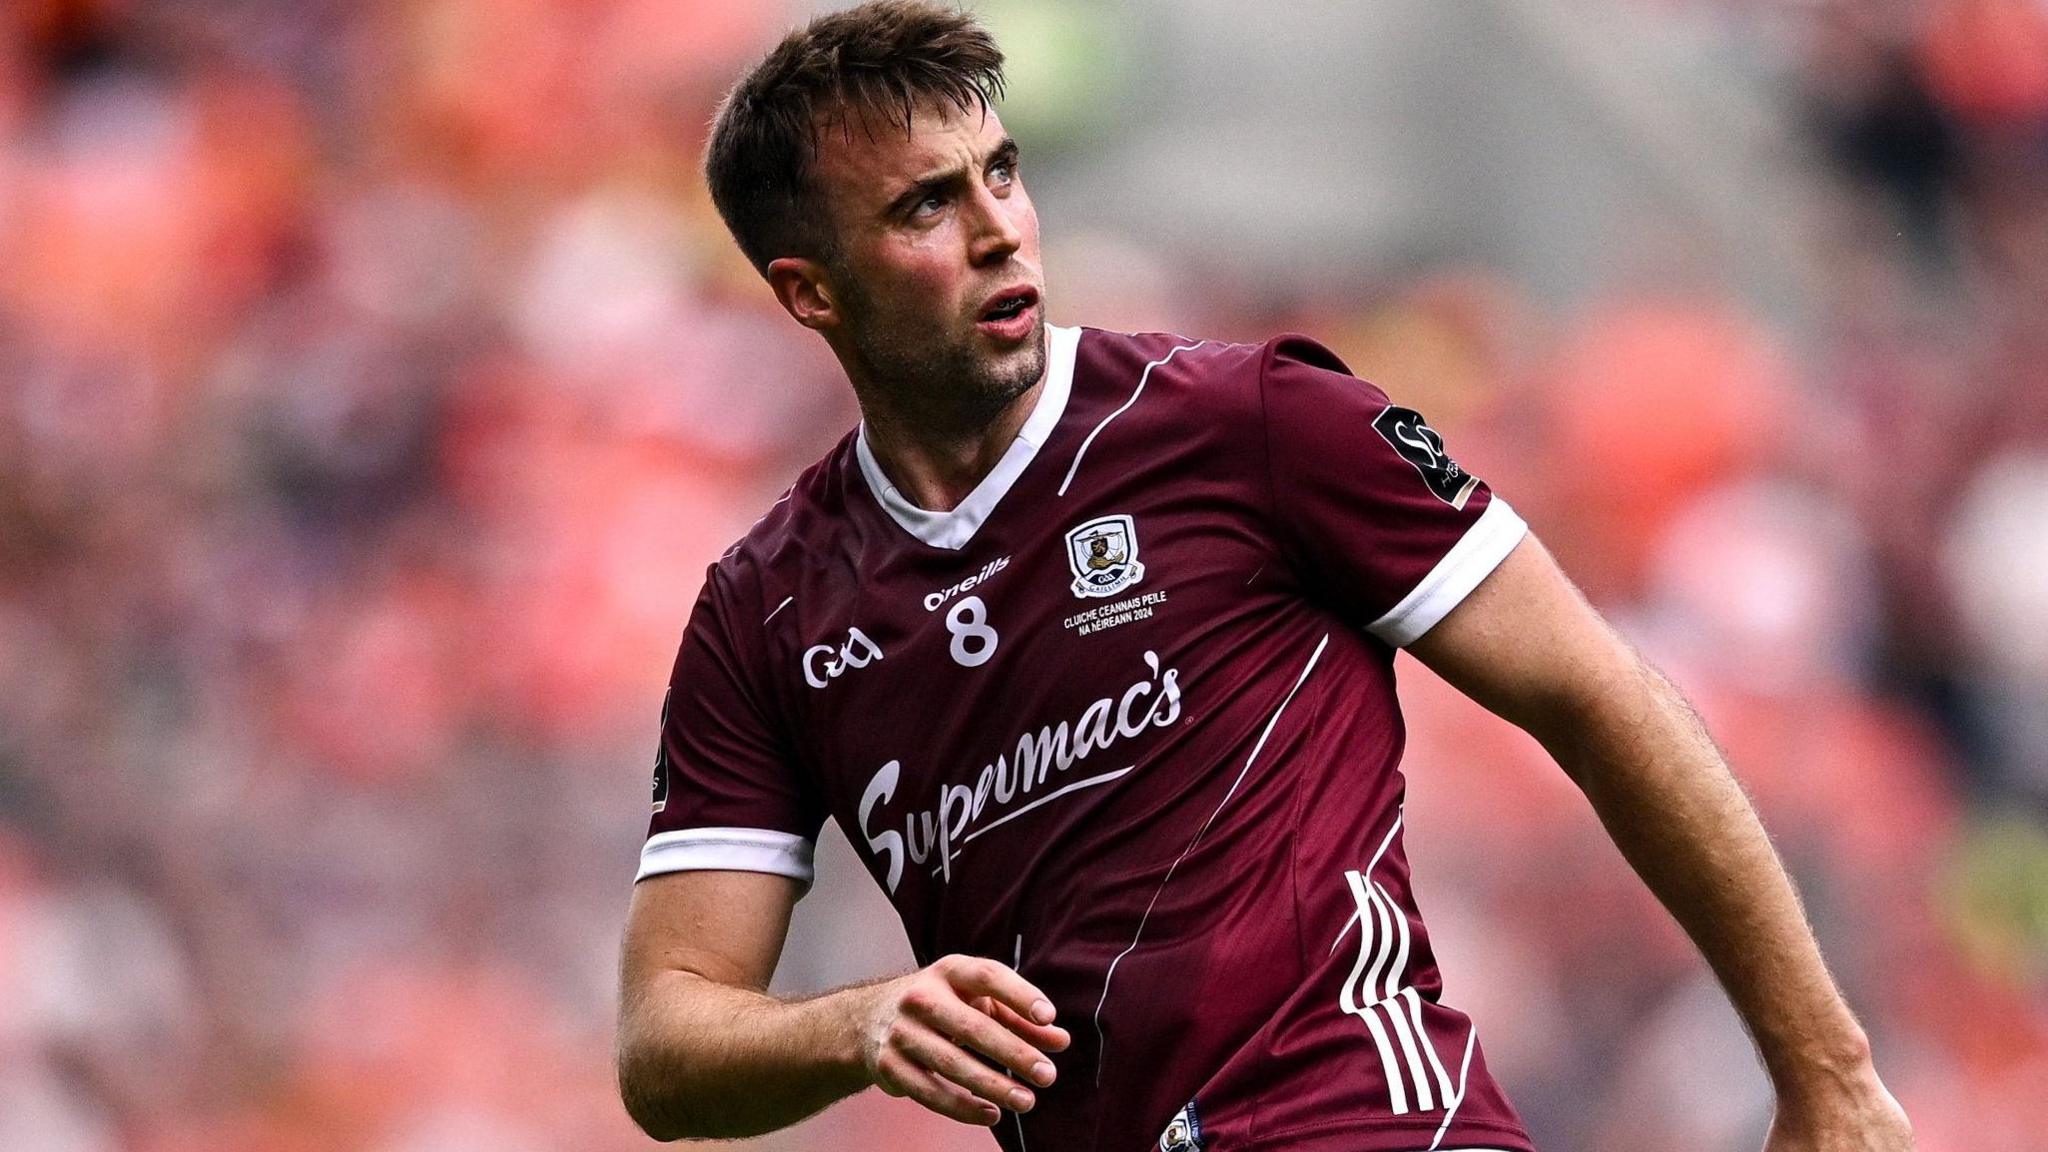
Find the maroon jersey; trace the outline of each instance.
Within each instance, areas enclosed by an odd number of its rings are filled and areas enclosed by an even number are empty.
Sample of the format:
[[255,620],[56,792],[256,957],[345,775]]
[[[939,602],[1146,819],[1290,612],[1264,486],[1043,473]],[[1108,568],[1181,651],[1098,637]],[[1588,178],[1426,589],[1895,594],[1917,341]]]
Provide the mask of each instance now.
[[1438,434],[1311,341],[1288,336],[1259,346],[1053,328],[1042,395],[1006,456],[955,510],[918,510],[891,486],[857,431],[818,464],[710,571],[674,664],[641,877],[680,869],[745,869],[809,879],[813,842],[827,816],[837,820],[899,913],[921,963],[958,951],[1010,962],[1053,999],[1075,1042],[1033,1112],[1005,1117],[995,1135],[1012,1152],[1286,1149],[1295,1152],[1531,1147],[1515,1112],[1489,1074],[1469,1018],[1447,1006],[1402,847],[1402,730],[1392,668],[1393,648],[1421,636],[1500,562],[1526,531],[1515,512],[1446,456]]

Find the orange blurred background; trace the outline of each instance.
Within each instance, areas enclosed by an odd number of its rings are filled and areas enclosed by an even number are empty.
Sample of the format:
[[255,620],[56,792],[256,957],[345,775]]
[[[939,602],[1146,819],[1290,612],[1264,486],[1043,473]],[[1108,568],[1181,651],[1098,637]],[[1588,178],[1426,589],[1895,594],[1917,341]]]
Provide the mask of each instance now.
[[[724,235],[696,170],[705,125],[721,91],[810,5],[679,0],[16,0],[0,12],[0,1148],[30,1152],[508,1152],[642,1148],[610,1081],[613,969],[665,673],[706,565],[859,416],[829,354],[783,315]],[[1441,428],[1459,459],[1510,498],[1600,605],[1693,697],[1758,800],[1926,1152],[2036,1152],[2048,1142],[2048,123],[2048,7],[2036,0],[1775,4],[1695,1],[1263,7],[1214,0],[980,3],[1013,58],[1009,119],[1045,221],[1054,320],[1242,338],[1304,330]],[[1737,1024],[1700,964],[1539,749],[1405,660],[1413,855],[1452,996],[1484,1024],[1491,1062],[1546,1149],[1718,1152],[1759,1147],[1770,1099]],[[777,985],[807,991],[908,962],[889,910],[835,840],[800,915]],[[987,1138],[869,1093],[759,1148],[984,1148]]]

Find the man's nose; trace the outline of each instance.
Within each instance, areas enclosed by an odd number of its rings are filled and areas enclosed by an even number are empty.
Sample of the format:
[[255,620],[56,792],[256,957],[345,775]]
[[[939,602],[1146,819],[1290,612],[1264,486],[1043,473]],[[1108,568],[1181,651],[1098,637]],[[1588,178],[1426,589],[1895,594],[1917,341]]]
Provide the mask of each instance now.
[[972,214],[975,222],[970,239],[970,257],[976,266],[1003,261],[1021,248],[1022,232],[1012,214],[1011,202],[996,197],[991,189],[981,185],[974,190]]

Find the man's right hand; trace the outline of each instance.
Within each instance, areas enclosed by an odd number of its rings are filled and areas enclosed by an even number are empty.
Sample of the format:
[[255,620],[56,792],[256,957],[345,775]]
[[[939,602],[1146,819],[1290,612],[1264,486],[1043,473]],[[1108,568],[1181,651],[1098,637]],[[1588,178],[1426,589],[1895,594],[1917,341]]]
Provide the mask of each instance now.
[[870,1080],[891,1096],[908,1097],[929,1109],[961,1122],[990,1126],[1000,1121],[1001,1109],[1025,1112],[1036,1102],[1029,1086],[1045,1087],[1053,1082],[1056,1072],[1046,1054],[1065,1050],[1071,1041],[1067,1031],[1053,1024],[1056,1014],[1050,999],[1008,966],[988,959],[952,954],[917,972],[861,989],[857,1004],[860,1058]]
[[993,1126],[1005,1108],[1021,1112],[1036,1103],[1031,1089],[1053,1082],[1048,1054],[1066,1050],[1070,1041],[1045,994],[999,961],[950,955],[913,974],[798,1000],[780,1000],[766,994],[801,885],[787,876],[709,869],[661,874],[636,883],[622,952],[619,1063],[620,1090],[630,1116],[655,1140],[744,1138],[786,1127],[871,1084],[962,1122]]

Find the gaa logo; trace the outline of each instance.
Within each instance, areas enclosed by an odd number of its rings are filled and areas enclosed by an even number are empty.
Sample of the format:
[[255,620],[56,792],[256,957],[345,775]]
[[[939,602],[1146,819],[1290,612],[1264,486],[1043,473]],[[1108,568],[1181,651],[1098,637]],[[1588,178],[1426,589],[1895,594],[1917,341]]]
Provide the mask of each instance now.
[[1070,588],[1078,598],[1095,598],[1112,596],[1137,583],[1145,575],[1145,568],[1138,560],[1138,546],[1133,518],[1125,514],[1114,514],[1090,520],[1070,530],[1066,535],[1067,555],[1074,580]]
[[850,670],[864,667],[885,657],[878,645],[857,627],[851,627],[846,642],[837,646],[822,644],[807,649],[802,656],[802,667],[806,683],[817,689],[823,689],[833,680]]

